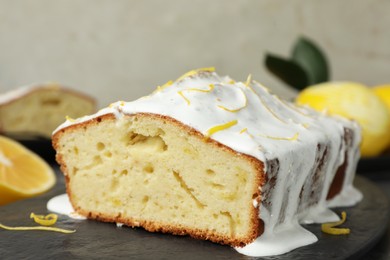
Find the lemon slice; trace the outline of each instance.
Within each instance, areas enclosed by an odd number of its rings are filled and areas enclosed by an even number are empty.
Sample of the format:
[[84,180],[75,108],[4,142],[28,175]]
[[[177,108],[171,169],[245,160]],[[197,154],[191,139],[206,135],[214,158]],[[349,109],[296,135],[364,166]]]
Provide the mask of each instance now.
[[305,104],[319,111],[324,111],[330,114],[343,116],[356,121],[361,125],[363,138],[361,146],[361,152],[362,156],[367,157],[378,155],[385,150],[390,142],[390,136],[389,132],[390,124],[390,116],[385,105],[380,99],[371,89],[361,84],[352,82],[329,82],[311,86],[307,88],[299,94],[296,100],[297,104]]
[[20,144],[4,136],[0,136],[0,205],[2,205],[21,199],[35,196],[48,190],[54,186],[56,180],[55,175],[51,167],[41,158]]

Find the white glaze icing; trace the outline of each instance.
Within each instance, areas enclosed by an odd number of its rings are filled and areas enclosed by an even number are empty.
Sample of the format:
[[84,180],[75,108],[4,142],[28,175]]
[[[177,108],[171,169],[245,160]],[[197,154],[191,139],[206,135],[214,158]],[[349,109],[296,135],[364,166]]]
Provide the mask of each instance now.
[[236,248],[237,251],[242,254],[255,257],[277,255],[283,254],[288,252],[298,247],[300,247],[314,243],[318,240],[316,236],[302,227],[298,223],[293,225],[289,225],[285,227],[280,226],[271,233],[265,233],[259,237],[252,243],[242,248]]
[[76,213],[71,204],[69,198],[67,194],[63,194],[54,197],[48,201],[47,205],[47,209],[55,213],[60,214],[66,215],[71,218],[81,220],[86,219],[85,217],[80,215]]
[[[270,161],[277,160],[279,168],[274,186],[264,185],[261,189],[264,195],[268,189],[271,203],[265,203],[264,198],[260,205],[259,216],[265,223],[265,232],[252,243],[242,248],[235,248],[241,253],[253,256],[260,256],[281,254],[316,241],[315,236],[301,227],[298,223],[318,223],[339,220],[337,216],[328,209],[329,205],[336,206],[351,205],[361,200],[362,194],[351,185],[359,156],[360,131],[356,123],[339,117],[329,117],[306,108],[296,106],[281,100],[272,94],[264,87],[255,81],[235,82],[229,77],[220,77],[214,72],[208,70],[191,73],[172,83],[159,88],[150,95],[131,102],[117,102],[93,115],[73,120],[68,120],[56,129],[54,133],[71,125],[81,123],[105,114],[113,114],[120,120],[126,115],[138,113],[153,113],[171,117],[191,127],[240,153],[250,155],[264,162],[264,169],[270,179]],[[325,151],[327,156],[322,172],[319,177],[322,189],[317,191],[320,201],[311,207],[300,203],[300,196],[304,197],[303,202],[311,193],[305,190],[301,195],[302,187],[310,187],[311,176],[314,174],[315,164]],[[342,193],[330,202],[326,201],[327,194],[336,171],[343,164],[346,149],[353,151],[348,153],[348,164]],[[351,144],[347,147],[342,137],[346,128],[355,129]],[[217,126],[226,126],[213,133]],[[253,201],[253,207],[258,208],[257,203]]]
[[339,194],[334,197],[333,199],[328,202],[328,206],[331,207],[339,207],[343,206],[344,207],[348,207],[356,205],[362,198],[363,197],[361,192],[356,189],[353,185],[349,185],[345,187],[344,187],[343,191]]

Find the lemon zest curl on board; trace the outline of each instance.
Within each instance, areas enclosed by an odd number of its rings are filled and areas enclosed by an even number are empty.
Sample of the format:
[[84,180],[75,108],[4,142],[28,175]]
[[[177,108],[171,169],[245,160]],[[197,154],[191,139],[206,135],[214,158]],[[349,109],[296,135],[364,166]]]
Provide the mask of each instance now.
[[321,226],[321,229],[323,233],[334,235],[343,235],[350,234],[351,230],[348,228],[342,228],[336,227],[343,224],[346,220],[346,213],[344,210],[341,214],[341,220],[339,221],[327,223],[323,223]]
[[53,213],[49,214],[45,216],[46,215],[37,215],[33,213],[31,213],[30,216],[30,218],[34,219],[35,222],[43,226],[50,226],[54,225],[57,221],[58,217],[59,216]]

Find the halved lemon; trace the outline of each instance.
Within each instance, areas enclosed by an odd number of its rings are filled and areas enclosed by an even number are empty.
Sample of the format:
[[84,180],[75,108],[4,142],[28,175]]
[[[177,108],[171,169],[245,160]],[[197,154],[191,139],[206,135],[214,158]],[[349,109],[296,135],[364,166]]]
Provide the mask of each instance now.
[[4,136],[0,136],[0,205],[2,205],[25,198],[32,197],[45,192],[54,186],[56,180],[54,171],[52,169],[43,159],[17,142]]

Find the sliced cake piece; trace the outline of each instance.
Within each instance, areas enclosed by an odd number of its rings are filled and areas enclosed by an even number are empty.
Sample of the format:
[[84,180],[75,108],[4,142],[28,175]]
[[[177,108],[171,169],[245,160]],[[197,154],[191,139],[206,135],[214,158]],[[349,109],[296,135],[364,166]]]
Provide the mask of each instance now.
[[61,86],[55,83],[45,83],[45,84],[25,86],[9,92],[0,95],[0,131],[10,133],[30,133],[44,136],[50,138],[53,130],[62,122],[66,116],[75,117],[79,117],[96,112],[96,103],[94,99],[87,95]]
[[[355,123],[342,118],[329,117],[305,108],[299,107],[279,99],[258,83],[249,79],[245,82],[236,82],[228,77],[220,77],[211,69],[202,69],[187,73],[174,82],[168,82],[150,95],[131,102],[117,102],[93,115],[67,121],[56,129],[53,136],[53,145],[57,152],[57,159],[66,178],[67,192],[75,210],[86,217],[103,221],[124,223],[129,226],[140,226],[150,231],[159,231],[191,236],[241,248],[240,252],[252,255],[279,254],[295,248],[315,242],[318,238],[300,226],[300,222],[317,222],[337,220],[337,216],[327,209],[328,199],[337,199],[337,205],[355,204],[362,196],[352,185],[356,165],[359,155],[360,129]],[[272,244],[278,244],[274,251],[268,251]],[[253,247],[260,248],[255,254],[250,253]],[[291,242],[287,246],[286,237]]]
[[202,134],[171,118],[152,114],[137,114],[116,119],[114,115],[105,115],[83,124],[68,128],[65,132],[60,132],[54,137],[55,147],[58,151],[57,159],[62,165],[62,170],[66,173],[67,185],[71,200],[77,212],[90,218],[113,222],[118,222],[133,226],[141,226],[150,231],[160,231],[178,234],[190,234],[195,237],[236,245],[246,244],[254,240],[261,233],[257,211],[253,206],[253,199],[258,199],[260,194],[259,187],[264,183],[263,164],[250,156],[237,153],[231,149],[210,139],[206,141]]

